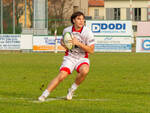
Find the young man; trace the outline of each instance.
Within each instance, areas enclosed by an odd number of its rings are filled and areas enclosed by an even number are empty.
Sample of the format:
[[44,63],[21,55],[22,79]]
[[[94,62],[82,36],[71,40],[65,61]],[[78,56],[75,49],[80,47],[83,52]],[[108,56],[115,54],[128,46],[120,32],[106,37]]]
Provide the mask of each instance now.
[[94,53],[94,38],[92,32],[85,26],[84,25],[85,21],[85,17],[83,13],[81,12],[75,12],[71,17],[71,22],[73,25],[64,29],[63,34],[63,35],[67,32],[69,32],[73,34],[73,38],[71,42],[73,43],[74,47],[73,49],[69,50],[66,48],[63,42],[63,40],[61,40],[61,44],[66,50],[63,62],[60,68],[60,72],[59,73],[49,84],[47,88],[39,98],[38,97],[39,101],[45,101],[45,100],[52,91],[56,88],[58,84],[62,81],[70,74],[71,74],[74,69],[78,72],[77,76],[74,83],[72,85],[70,89],[69,87],[68,93],[66,98],[67,100],[71,100],[74,92],[77,88],[84,80],[89,71],[89,64],[88,53]]

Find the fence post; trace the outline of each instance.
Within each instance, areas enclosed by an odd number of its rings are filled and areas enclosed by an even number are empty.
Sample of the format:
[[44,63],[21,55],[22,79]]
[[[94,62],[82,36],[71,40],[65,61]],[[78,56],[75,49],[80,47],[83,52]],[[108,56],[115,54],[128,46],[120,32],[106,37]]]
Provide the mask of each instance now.
[[1,34],[3,34],[3,0],[1,0]]
[[57,40],[57,29],[55,29],[55,34],[54,32],[55,38],[55,48],[54,52],[57,53],[57,49],[58,45]]
[[15,0],[13,0],[13,34],[15,34]]

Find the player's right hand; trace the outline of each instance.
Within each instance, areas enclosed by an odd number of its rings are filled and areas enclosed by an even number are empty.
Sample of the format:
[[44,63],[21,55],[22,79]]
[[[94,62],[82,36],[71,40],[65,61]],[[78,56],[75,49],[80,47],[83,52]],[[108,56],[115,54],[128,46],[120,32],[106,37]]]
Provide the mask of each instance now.
[[67,48],[64,43],[62,38],[60,42],[62,46],[66,49],[67,49]]

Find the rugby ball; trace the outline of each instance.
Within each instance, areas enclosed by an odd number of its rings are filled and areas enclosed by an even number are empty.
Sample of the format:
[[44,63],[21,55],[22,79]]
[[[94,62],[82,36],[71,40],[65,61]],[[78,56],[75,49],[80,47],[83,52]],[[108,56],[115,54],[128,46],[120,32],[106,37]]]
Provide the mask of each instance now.
[[63,41],[65,45],[69,50],[73,48],[73,45],[71,41],[73,37],[71,33],[69,32],[67,32],[64,34]]

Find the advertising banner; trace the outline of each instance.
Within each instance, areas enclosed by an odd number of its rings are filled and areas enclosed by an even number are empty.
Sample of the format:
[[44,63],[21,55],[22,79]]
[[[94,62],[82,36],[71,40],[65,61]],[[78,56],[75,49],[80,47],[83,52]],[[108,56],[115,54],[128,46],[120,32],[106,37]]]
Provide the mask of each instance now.
[[0,50],[20,50],[20,43],[21,35],[15,34],[0,34]]
[[88,20],[90,21],[86,21],[86,26],[90,28],[94,35],[99,36],[99,35],[103,36],[101,35],[107,36],[105,35],[109,36],[111,35],[115,36],[113,35],[118,36],[132,36],[133,34],[132,29],[132,25],[131,21],[98,21],[94,20],[96,21],[92,21]]
[[64,51],[65,49],[61,46],[60,41],[62,37],[63,36],[57,36],[57,38],[55,41],[55,36],[33,36],[33,51],[55,51],[57,48],[57,51]]
[[95,48],[95,52],[131,52],[132,48],[131,41],[131,37],[95,37],[95,43],[96,41]]
[[131,52],[132,48],[133,38],[132,40],[133,34],[132,25],[131,21],[101,21],[95,20],[89,21],[91,20],[87,21],[86,22],[87,27],[89,27],[93,33],[95,37],[96,43],[95,47],[95,51],[104,52]]
[[141,52],[150,53],[150,37],[137,37],[136,40],[136,52]]

